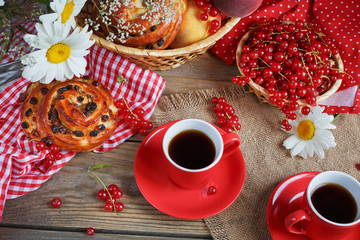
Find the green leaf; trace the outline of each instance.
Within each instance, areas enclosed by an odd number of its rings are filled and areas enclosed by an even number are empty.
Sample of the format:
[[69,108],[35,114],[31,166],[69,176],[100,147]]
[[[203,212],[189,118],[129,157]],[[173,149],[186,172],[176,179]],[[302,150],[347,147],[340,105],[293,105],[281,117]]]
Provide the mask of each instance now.
[[90,166],[89,169],[96,169],[103,168],[111,165],[109,164],[100,164],[98,165]]
[[121,84],[123,82],[127,80],[121,75],[118,75],[117,79],[116,80],[117,82]]

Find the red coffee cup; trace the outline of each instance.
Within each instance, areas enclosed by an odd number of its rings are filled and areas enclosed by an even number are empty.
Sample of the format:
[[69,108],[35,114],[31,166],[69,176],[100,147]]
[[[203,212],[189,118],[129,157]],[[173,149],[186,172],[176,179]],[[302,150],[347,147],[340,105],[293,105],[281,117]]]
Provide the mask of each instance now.
[[[162,144],[164,153],[167,159],[166,164],[166,171],[171,180],[178,185],[185,188],[198,188],[206,184],[218,165],[219,161],[225,158],[235,151],[239,149],[240,139],[236,133],[228,133],[222,134],[211,124],[205,121],[197,119],[185,119],[174,123],[165,133]],[[208,156],[209,152],[213,152],[213,158],[207,163],[194,163],[194,166],[203,166],[199,168],[191,168],[187,165],[192,165],[192,162],[182,162],[181,158],[187,157],[196,162],[204,155]],[[197,159],[185,154],[178,157],[176,155],[176,151],[184,152],[198,156]],[[173,144],[176,148],[176,144],[180,145],[179,149],[171,150]],[[208,145],[202,145],[201,142]]]
[[345,173],[337,171],[325,171],[315,176],[308,185],[303,197],[302,208],[289,214],[284,220],[285,228],[293,234],[304,235],[312,239],[341,239],[356,229],[360,227],[360,183],[353,177]]

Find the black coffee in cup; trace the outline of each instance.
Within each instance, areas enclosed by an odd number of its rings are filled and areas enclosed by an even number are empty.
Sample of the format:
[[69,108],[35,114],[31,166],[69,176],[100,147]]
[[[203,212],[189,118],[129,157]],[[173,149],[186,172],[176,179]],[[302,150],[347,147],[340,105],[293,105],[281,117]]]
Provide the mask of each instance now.
[[357,211],[358,211],[356,202],[352,194],[348,190],[341,186],[333,183],[329,183],[322,186],[315,190],[311,197],[311,200],[314,206],[318,213],[327,219],[333,222],[340,223],[350,223],[354,221],[357,215]]
[[168,150],[170,158],[176,163],[181,166],[188,169],[200,169],[210,165],[214,161],[216,152],[214,143],[212,141],[206,134],[200,131],[191,129],[183,131],[178,134],[170,141]]

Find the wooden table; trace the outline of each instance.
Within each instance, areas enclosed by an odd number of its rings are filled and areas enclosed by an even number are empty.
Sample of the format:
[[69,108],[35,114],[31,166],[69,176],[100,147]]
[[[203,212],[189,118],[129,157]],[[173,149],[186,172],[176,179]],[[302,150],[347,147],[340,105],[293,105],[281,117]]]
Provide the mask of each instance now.
[[[16,199],[6,202],[2,220],[0,224],[0,239],[38,239],[172,239],[211,239],[211,235],[203,220],[182,220],[164,214],[149,204],[138,189],[134,176],[134,161],[137,150],[143,138],[135,135],[111,151],[102,154],[88,153],[79,153],[64,167],[37,190]],[[162,96],[184,91],[220,87],[232,86],[231,77],[239,73],[235,65],[228,66],[210,52],[209,52],[175,69],[163,71],[155,71],[166,79],[166,88]],[[107,185],[113,183],[118,185],[122,190],[124,194],[121,200],[125,206],[125,210],[118,215],[104,210],[104,202],[97,198],[97,193],[102,187],[99,181],[93,176],[87,172],[88,167],[96,164],[111,164],[111,166],[101,169],[94,170]],[[55,197],[61,197],[64,206],[58,209],[51,208],[50,201]],[[88,227],[95,228],[95,236],[87,236],[85,232]]]

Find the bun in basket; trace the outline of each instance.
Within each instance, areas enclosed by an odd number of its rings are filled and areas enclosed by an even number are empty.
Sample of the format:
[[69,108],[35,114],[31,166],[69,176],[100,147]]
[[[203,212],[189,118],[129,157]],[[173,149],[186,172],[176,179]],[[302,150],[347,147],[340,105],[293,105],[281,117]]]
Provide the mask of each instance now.
[[107,141],[115,130],[118,124],[118,110],[108,89],[100,83],[87,77],[77,78],[63,82],[54,81],[49,84],[32,83],[28,86],[26,98],[22,105],[21,114],[21,126],[27,137],[36,140],[40,140],[44,141],[46,145],[56,144],[62,150],[67,150],[75,152],[81,152],[90,151],[100,146]]
[[84,23],[89,24],[94,33],[98,36],[115,43],[126,46],[143,49],[165,49],[173,40],[179,29],[183,19],[183,16],[186,10],[187,4],[187,0],[130,0],[116,1],[104,0],[88,1],[82,13],[84,17]]

